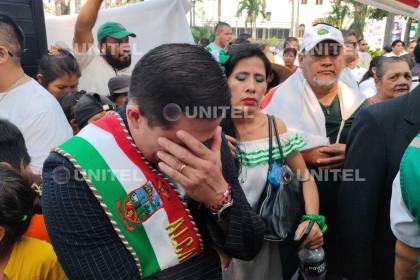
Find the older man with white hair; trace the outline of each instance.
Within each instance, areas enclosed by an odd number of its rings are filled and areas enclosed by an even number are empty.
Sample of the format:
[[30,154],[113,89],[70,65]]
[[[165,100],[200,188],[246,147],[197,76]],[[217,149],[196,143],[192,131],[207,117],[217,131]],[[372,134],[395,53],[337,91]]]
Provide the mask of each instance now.
[[355,115],[361,106],[365,104],[365,97],[354,88],[341,81],[340,76],[345,65],[343,52],[344,40],[341,32],[334,27],[324,24],[319,24],[305,32],[303,39],[299,56],[299,60],[302,70],[295,73],[286,82],[279,86],[271,101],[264,111],[279,117],[286,122],[288,128],[300,130],[307,143],[302,153],[308,166],[317,174],[316,178],[320,194],[320,213],[326,216],[329,229],[324,237],[329,278],[334,279],[339,279],[339,253],[337,243],[336,215],[337,205],[337,194],[340,183],[339,174],[346,175],[346,179],[350,174],[346,174],[341,170],[345,157],[345,146],[347,135]]

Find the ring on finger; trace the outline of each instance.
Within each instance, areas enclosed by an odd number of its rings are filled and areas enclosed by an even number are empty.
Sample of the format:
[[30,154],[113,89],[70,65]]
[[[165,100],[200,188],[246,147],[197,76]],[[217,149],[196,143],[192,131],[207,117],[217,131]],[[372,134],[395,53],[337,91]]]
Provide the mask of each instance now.
[[183,170],[188,166],[186,164],[182,164],[178,169],[179,172],[182,173],[183,173]]

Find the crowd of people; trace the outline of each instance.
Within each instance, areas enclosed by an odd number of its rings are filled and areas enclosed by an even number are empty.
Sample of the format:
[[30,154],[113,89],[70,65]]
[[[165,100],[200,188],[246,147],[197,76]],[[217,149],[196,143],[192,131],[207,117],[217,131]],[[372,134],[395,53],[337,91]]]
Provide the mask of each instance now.
[[[88,0],[79,12],[74,31],[73,49],[56,44],[41,58],[35,78],[26,75],[21,65],[25,34],[11,17],[0,14],[0,280],[39,279],[219,279],[227,280],[302,279],[305,268],[300,265],[300,250],[325,250],[325,259],[316,269],[326,271],[323,279],[416,279],[419,270],[420,242],[420,88],[416,86],[420,73],[420,44],[412,40],[406,48],[402,40],[393,41],[388,52],[372,58],[368,51],[368,40],[352,32],[321,23],[306,29],[302,40],[292,37],[286,39],[280,54],[275,54],[267,43],[257,45],[247,33],[234,38],[231,25],[221,21],[215,26],[213,43],[202,38],[197,44],[164,44],[149,51],[136,63],[131,61],[130,37],[137,36],[115,21],[100,25],[95,39],[93,32],[102,0]],[[272,188],[289,187],[291,173],[299,183],[303,212],[286,236],[275,241],[268,235],[273,223],[260,210]]]

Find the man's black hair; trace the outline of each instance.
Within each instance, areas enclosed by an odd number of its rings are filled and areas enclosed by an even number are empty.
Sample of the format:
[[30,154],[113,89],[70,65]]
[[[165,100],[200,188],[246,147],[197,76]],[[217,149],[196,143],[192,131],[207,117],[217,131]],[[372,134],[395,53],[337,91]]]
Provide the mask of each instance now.
[[15,125],[8,121],[0,118],[0,162],[6,162],[10,164],[14,169],[18,170],[29,165],[30,163],[30,157],[27,150],[25,143],[24,137],[20,131]]
[[25,39],[24,34],[20,26],[16,23],[14,19],[4,14],[0,13],[0,43],[9,48],[8,49],[9,53],[14,59],[19,61],[23,53],[25,43]]
[[231,27],[228,23],[220,21],[216,24],[214,31],[214,34],[218,34],[217,33],[222,27],[226,26],[231,28]]
[[[149,127],[158,126],[162,126],[168,128],[173,124],[173,120],[166,115],[172,113],[170,109],[181,110],[173,113],[183,113],[190,112],[194,108],[220,108],[229,106],[231,97],[226,79],[220,66],[213,58],[210,53],[201,47],[188,44],[165,44],[149,51],[137,64],[132,74],[129,95],[129,99],[137,103],[142,114],[148,121]],[[211,118],[221,117],[223,113],[223,109],[215,109],[218,113],[212,114]]]

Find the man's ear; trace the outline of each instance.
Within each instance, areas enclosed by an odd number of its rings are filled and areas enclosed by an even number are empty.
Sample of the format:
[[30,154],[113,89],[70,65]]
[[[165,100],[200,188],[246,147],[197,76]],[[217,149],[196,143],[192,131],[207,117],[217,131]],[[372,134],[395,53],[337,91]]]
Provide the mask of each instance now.
[[2,47],[0,49],[0,64],[5,64],[9,59],[10,55],[8,53],[6,48]]
[[41,74],[37,74],[36,76],[36,80],[37,80],[39,84],[44,85],[45,81],[45,79],[43,75]]
[[73,131],[73,135],[76,135],[80,130],[80,129],[77,123],[75,118],[74,118],[70,120],[70,126],[71,126]]
[[140,109],[138,105],[131,101],[129,101],[126,108],[126,112],[127,120],[128,124],[131,129],[139,129],[140,125],[141,117],[141,113]]

